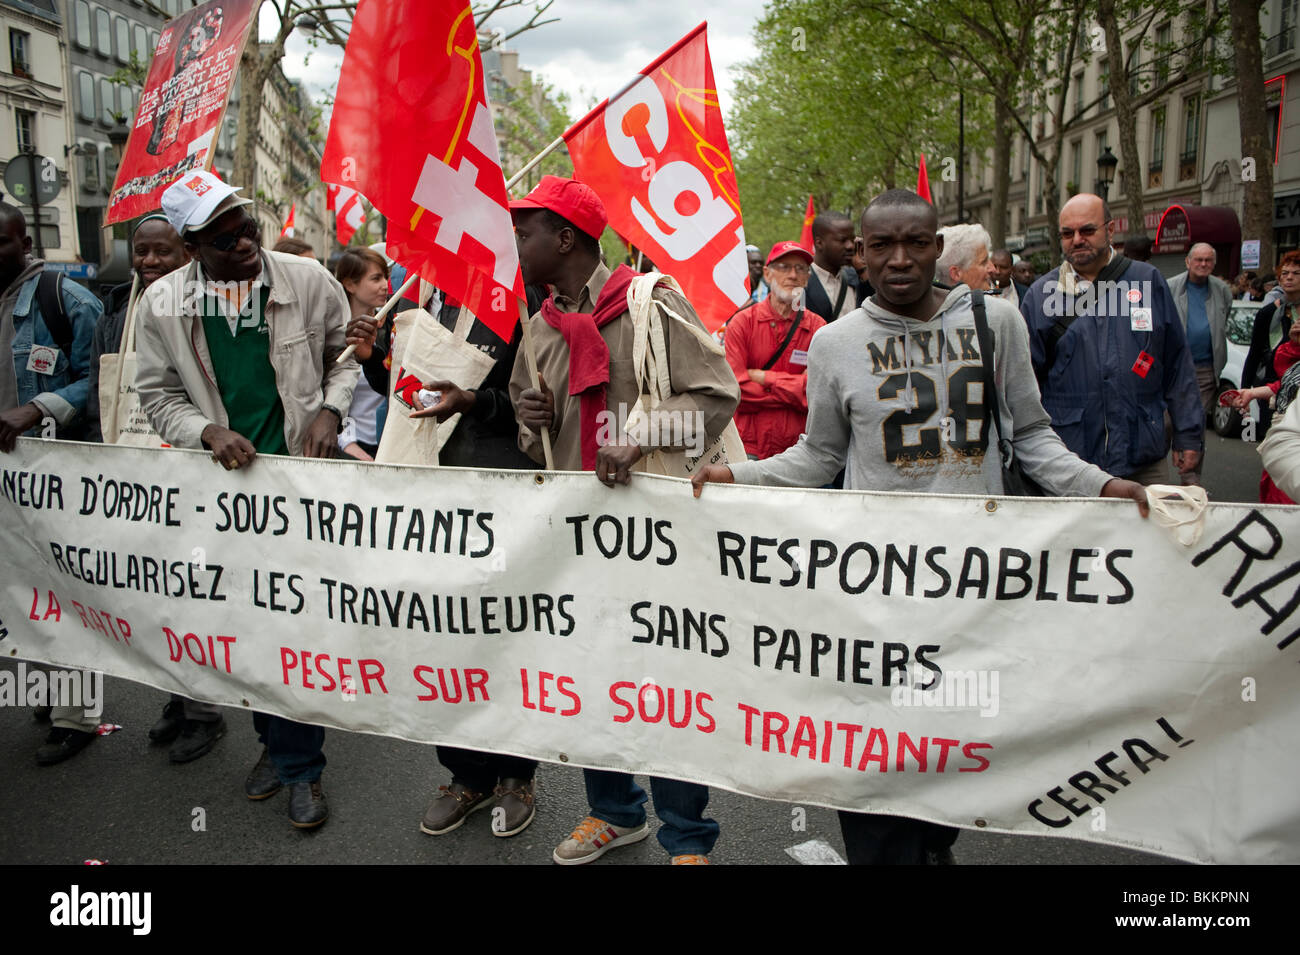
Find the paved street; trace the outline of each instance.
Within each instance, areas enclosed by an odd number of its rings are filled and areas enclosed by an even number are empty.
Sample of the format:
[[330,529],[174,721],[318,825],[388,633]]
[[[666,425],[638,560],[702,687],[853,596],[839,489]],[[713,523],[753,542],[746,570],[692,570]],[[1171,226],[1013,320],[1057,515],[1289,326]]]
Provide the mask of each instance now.
[[[330,763],[323,777],[333,816],[318,833],[299,833],[288,826],[286,793],[257,804],[242,795],[242,782],[259,753],[249,714],[227,711],[228,735],[209,756],[187,766],[169,765],[165,748],[149,746],[146,734],[166,698],[160,691],[119,680],[107,680],[105,719],[124,726],[63,765],[38,769],[32,757],[45,732],[26,709],[0,707],[0,765],[5,767],[5,785],[0,788],[0,863],[77,863],[92,858],[112,863],[255,863],[546,864],[554,846],[585,813],[580,770],[543,764],[537,819],[527,831],[509,840],[492,837],[488,812],[475,815],[463,829],[436,839],[419,833],[418,822],[431,793],[448,779],[429,747],[378,737],[329,731],[325,749]],[[843,854],[835,813],[807,806],[805,830],[795,831],[796,807],[715,791],[710,811],[722,824],[722,837],[712,858],[718,864],[794,864],[783,850],[811,839],[822,839]],[[960,864],[1149,864],[1169,861],[1155,856],[1058,838],[1015,837],[965,831],[954,850]],[[1205,482],[1214,500],[1255,500],[1260,467],[1255,446],[1211,435]],[[667,857],[652,838],[611,854],[597,864],[659,864]],[[205,820],[205,832],[192,828],[199,815]]]

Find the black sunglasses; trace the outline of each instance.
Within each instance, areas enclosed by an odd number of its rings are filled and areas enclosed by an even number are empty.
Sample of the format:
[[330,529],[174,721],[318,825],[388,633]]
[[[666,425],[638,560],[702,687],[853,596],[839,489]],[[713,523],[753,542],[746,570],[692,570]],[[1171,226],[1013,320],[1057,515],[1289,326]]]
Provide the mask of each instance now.
[[225,253],[232,251],[238,244],[241,239],[246,238],[257,240],[260,234],[260,229],[256,221],[246,217],[241,225],[230,231],[219,234],[205,241],[200,240],[200,244],[206,244],[219,251]]

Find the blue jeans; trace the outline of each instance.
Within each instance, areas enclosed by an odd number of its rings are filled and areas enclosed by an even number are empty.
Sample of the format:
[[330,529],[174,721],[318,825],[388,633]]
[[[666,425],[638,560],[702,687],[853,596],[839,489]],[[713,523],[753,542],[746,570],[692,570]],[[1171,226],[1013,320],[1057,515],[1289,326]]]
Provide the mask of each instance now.
[[[661,823],[657,836],[662,847],[671,855],[709,854],[718,837],[721,828],[715,820],[703,818],[709,797],[708,787],[699,784],[650,776],[655,809]],[[612,771],[585,769],[584,776],[592,816],[619,827],[639,827],[646,819],[644,805],[648,797],[630,774]]]
[[282,783],[287,785],[299,782],[313,782],[318,780],[327,761],[322,751],[325,731],[324,727],[292,721],[276,716],[253,712],[253,722],[260,742],[267,746],[270,759]]

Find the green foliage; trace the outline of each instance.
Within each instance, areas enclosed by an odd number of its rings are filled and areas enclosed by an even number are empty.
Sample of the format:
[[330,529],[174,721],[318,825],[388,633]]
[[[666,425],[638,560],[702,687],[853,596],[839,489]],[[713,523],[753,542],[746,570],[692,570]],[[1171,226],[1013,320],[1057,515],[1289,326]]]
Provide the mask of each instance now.
[[[502,153],[503,172],[508,178],[561,135],[571,123],[568,96],[525,72],[517,85],[489,91],[493,104],[501,107],[493,119]],[[546,174],[568,177],[573,176],[573,168],[566,149],[561,147],[552,152],[522,180],[516,192],[526,192],[525,185],[534,185]]]
[[144,83],[147,77],[148,65],[140,60],[137,51],[133,49],[130,53],[130,59],[128,65],[120,68],[108,77],[111,83],[143,90]]
[[957,81],[966,89],[967,153],[989,146],[989,106],[960,63],[952,64],[891,19],[850,0],[771,0],[753,33],[759,56],[741,66],[736,84],[736,105],[728,119],[729,140],[736,166],[747,240],[765,249],[777,240],[798,239],[809,194],[819,212],[837,208],[856,216],[871,198],[887,187],[914,188],[921,152],[936,178],[944,156],[956,156],[958,139]]

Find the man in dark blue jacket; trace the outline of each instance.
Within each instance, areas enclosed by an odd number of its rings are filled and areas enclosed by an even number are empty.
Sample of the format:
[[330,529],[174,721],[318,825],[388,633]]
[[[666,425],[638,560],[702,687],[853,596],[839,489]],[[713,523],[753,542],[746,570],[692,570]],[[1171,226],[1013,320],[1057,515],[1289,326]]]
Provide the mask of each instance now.
[[1114,226],[1107,204],[1098,195],[1080,194],[1065,203],[1058,218],[1065,263],[1038,279],[1021,302],[1021,310],[1029,326],[1031,353],[1044,405],[1054,428],[1071,451],[1105,471],[1144,484],[1167,483],[1165,413],[1172,418],[1174,461],[1185,483],[1195,483],[1195,470],[1203,449],[1204,417],[1191,358],[1180,318],[1165,281],[1153,266],[1124,258],[1110,247]]

